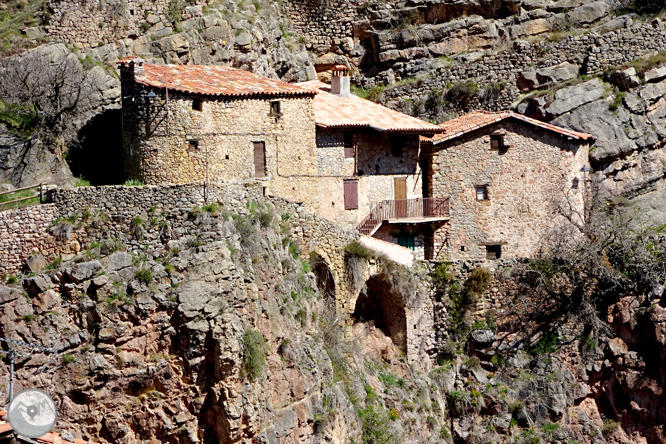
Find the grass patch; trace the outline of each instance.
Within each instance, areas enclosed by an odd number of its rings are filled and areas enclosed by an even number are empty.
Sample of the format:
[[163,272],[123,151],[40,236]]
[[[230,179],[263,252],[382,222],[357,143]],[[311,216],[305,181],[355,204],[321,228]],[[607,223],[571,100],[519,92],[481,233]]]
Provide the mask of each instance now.
[[[35,188],[30,190],[24,190],[16,192],[0,195],[0,210],[5,210],[7,209],[24,207],[40,203],[39,194],[35,195]],[[32,198],[23,201],[7,204],[4,202],[10,202],[17,199],[26,198],[32,196]]]
[[243,355],[245,370],[246,374],[250,379],[255,380],[260,377],[264,370],[266,363],[267,342],[265,338],[256,330],[249,329],[244,332],[243,343],[244,348]]
[[144,269],[140,269],[135,272],[135,276],[139,281],[148,285],[152,283],[154,280],[154,278],[152,270],[148,268],[142,268]]
[[0,9],[0,54],[7,55],[20,52],[25,49],[34,46],[21,31],[25,27],[39,26],[48,23],[50,16],[46,8],[47,0],[32,0],[28,2],[20,0],[4,0],[5,9]]
[[135,179],[128,179],[122,184],[125,186],[141,186],[145,185],[141,180]]

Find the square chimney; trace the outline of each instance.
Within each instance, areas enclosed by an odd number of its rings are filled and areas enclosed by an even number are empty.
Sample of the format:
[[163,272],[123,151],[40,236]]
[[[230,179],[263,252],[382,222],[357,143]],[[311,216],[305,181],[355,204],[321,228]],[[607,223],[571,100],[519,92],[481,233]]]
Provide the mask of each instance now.
[[344,65],[336,65],[330,70],[332,71],[331,86],[331,93],[338,95],[341,97],[350,97],[350,85],[349,68]]

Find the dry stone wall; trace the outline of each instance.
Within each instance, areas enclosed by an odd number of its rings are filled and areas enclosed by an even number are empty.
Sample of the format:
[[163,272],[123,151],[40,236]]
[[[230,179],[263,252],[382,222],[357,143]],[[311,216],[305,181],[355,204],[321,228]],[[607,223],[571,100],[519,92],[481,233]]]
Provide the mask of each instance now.
[[[550,68],[567,62],[578,67],[578,74],[592,76],[602,74],[607,68],[625,63],[653,53],[666,51],[666,22],[658,20],[648,23],[628,20],[625,27],[602,34],[595,32],[587,34],[570,36],[557,43],[545,41],[535,42],[515,41],[511,49],[495,52],[465,54],[455,57],[452,66],[449,60],[433,58],[428,53],[419,58],[412,55],[409,60],[401,56],[392,61],[391,67],[380,76],[364,80],[364,87],[376,86],[374,81],[391,83],[397,79],[413,78],[418,80],[386,90],[380,100],[391,108],[403,110],[414,115],[435,117],[432,112],[436,106],[446,106],[453,110],[464,111],[481,108],[499,110],[508,108],[522,92],[517,86],[520,75],[531,69]],[[478,93],[457,104],[445,95],[457,83],[472,80],[479,89]]]
[[20,272],[25,259],[35,253],[41,253],[47,260],[51,260],[61,253],[79,252],[78,242],[60,241],[51,233],[53,223],[58,217],[58,207],[52,204],[47,204],[7,210],[0,212],[0,274],[15,274]]

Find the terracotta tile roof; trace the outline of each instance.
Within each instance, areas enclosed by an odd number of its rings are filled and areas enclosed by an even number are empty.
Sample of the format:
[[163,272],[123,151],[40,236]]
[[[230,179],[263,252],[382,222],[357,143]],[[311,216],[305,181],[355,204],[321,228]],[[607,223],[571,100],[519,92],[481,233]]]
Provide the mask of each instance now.
[[318,81],[310,81],[296,84],[300,87],[317,93],[314,100],[315,120],[316,124],[321,127],[344,128],[366,127],[387,132],[426,134],[430,135],[443,132],[442,128],[421,120],[390,109],[365,99],[352,95],[348,97],[341,97],[330,93],[330,86]]
[[[83,440],[79,439],[75,439],[74,442],[69,441],[62,438],[57,434],[52,433],[48,433],[43,436],[34,439],[35,441],[44,443],[55,444],[87,444],[90,442]],[[3,434],[12,431],[12,428],[10,424],[0,419],[0,434]],[[8,413],[5,411],[0,409],[0,418],[3,418]]]
[[445,141],[453,139],[475,130],[509,118],[514,118],[541,128],[558,133],[565,136],[580,140],[592,140],[596,139],[594,135],[576,131],[547,123],[510,111],[497,112],[497,113],[486,111],[475,111],[440,124],[439,126],[447,131],[443,134],[437,135],[430,139],[435,145]]
[[166,82],[168,89],[188,93],[215,96],[231,96],[238,97],[259,95],[264,96],[304,96],[313,95],[313,92],[279,80],[270,79],[247,71],[222,66],[180,65],[162,65],[144,64],[145,76],[136,78],[137,83],[158,88],[164,88]]

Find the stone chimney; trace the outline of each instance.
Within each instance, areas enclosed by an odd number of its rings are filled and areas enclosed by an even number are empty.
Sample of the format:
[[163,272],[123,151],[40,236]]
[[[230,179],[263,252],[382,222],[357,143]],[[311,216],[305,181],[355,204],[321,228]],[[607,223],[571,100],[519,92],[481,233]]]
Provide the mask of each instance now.
[[144,66],[145,62],[142,58],[134,56],[130,56],[123,59],[119,62],[121,73],[121,78],[127,78],[133,80],[139,77],[143,77],[145,75]]
[[350,97],[350,85],[349,68],[344,65],[336,65],[330,70],[332,71],[331,86],[331,93],[338,95],[341,97]]

